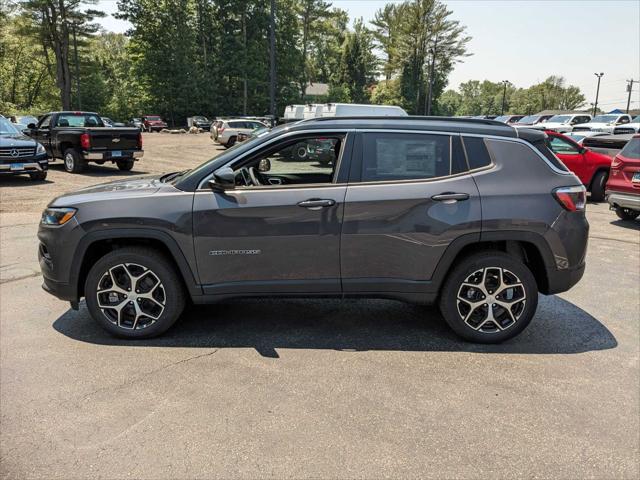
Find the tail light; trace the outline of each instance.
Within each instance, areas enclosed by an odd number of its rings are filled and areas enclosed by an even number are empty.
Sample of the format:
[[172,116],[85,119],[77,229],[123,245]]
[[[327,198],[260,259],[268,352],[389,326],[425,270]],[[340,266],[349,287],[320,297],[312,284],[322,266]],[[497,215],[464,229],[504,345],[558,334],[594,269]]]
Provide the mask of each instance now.
[[142,149],[143,145],[143,140],[141,132],[138,133],[138,138],[137,142],[139,150],[140,149]]
[[582,185],[578,186],[562,187],[554,189],[553,195],[563,208],[570,212],[581,211],[585,209],[586,203],[586,188]]
[[90,149],[91,145],[90,137],[88,133],[84,133],[80,135],[80,144],[83,149],[86,150]]
[[613,169],[617,169],[621,168],[624,162],[619,156],[615,156],[612,162],[611,167]]

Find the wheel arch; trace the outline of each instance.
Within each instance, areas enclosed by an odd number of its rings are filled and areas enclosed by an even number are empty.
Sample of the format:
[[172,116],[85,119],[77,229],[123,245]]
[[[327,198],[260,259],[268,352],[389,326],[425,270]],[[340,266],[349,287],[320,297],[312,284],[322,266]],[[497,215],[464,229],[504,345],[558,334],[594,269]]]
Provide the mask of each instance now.
[[184,285],[191,297],[202,295],[201,289],[197,283],[195,275],[182,251],[174,239],[166,233],[153,230],[125,229],[118,229],[90,233],[84,237],[76,252],[72,266],[72,275],[70,283],[76,287],[78,299],[84,295],[84,284],[88,273],[91,267],[96,261],[107,253],[128,246],[142,246],[162,252],[174,266],[180,275]]
[[472,234],[460,237],[451,243],[436,266],[432,280],[434,287],[439,291],[446,278],[453,266],[463,258],[482,251],[498,251],[506,253],[520,260],[529,268],[537,282],[539,291],[544,294],[550,291],[548,272],[556,269],[551,250],[542,236],[534,233],[513,231],[514,232],[500,231],[498,232],[483,232],[482,235]]
[[597,175],[601,172],[605,172],[608,177],[610,170],[610,168],[603,166],[601,166],[596,168],[592,175],[587,187],[588,191],[590,192],[593,186],[594,181]]

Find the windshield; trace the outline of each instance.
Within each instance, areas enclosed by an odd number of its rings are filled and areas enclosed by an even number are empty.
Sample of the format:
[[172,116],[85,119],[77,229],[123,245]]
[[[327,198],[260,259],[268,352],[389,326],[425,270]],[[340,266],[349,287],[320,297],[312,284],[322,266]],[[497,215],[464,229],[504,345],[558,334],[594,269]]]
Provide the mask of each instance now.
[[625,146],[620,153],[620,155],[627,158],[636,159],[640,159],[640,137],[633,137]]
[[495,120],[501,122],[505,123],[512,117],[508,116],[499,116],[495,118]]
[[37,124],[38,121],[36,117],[30,116],[20,116],[16,118],[17,122],[17,123],[23,125],[27,125],[31,123]]
[[3,135],[14,135],[19,133],[17,129],[6,119],[4,118],[0,118],[0,134]]
[[180,177],[181,181],[194,177],[198,177],[210,169],[211,165],[214,163],[218,163],[222,165],[236,156],[251,149],[262,142],[267,137],[273,134],[277,135],[288,127],[287,125],[281,125],[271,130],[267,130],[254,136],[253,135],[245,141],[237,143],[218,156],[214,157],[186,173]]
[[209,120],[206,117],[202,116],[195,116],[194,119],[195,121],[206,122]]
[[151,121],[161,121],[161,118],[158,116],[148,116],[147,115],[146,120]]
[[634,117],[631,122],[632,123],[640,123],[640,115],[639,115],[635,117]]
[[526,116],[519,120],[517,123],[522,124],[533,124],[537,122],[539,120],[540,116],[534,115],[529,115],[531,116]]
[[548,122],[563,123],[564,123],[568,122],[571,118],[571,116],[567,115],[555,115],[548,120]]
[[591,123],[607,123],[614,122],[620,117],[617,115],[598,115],[591,120]]

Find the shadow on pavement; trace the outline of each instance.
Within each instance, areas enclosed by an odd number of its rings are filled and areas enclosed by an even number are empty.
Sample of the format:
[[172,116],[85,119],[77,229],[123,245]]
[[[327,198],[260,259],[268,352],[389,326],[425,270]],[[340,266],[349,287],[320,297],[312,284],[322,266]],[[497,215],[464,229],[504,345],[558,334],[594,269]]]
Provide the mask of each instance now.
[[102,345],[115,345],[135,347],[252,348],[265,357],[278,358],[277,349],[325,349],[349,351],[383,350],[400,351],[452,351],[490,353],[545,354],[570,354],[615,348],[618,343],[610,331],[596,319],[576,306],[556,296],[546,297],[541,296],[537,314],[527,329],[517,337],[500,345],[481,345],[463,342],[451,332],[435,308],[384,300],[346,300],[246,299],[206,306],[190,307],[176,325],[163,336],[147,340],[125,340],[113,337],[92,321],[84,304],[79,311],[69,310],[53,323],[54,329],[74,340]]
[[617,226],[630,229],[633,230],[640,231],[640,220],[636,219],[637,220],[631,220],[627,221],[623,220],[616,220],[611,222],[611,224]]
[[139,166],[137,161],[134,165],[134,169],[127,171],[120,171],[116,165],[109,162],[102,165],[92,162],[87,163],[83,172],[78,174],[67,173],[62,162],[58,161],[58,162],[49,164],[49,169],[66,173],[69,175],[76,175],[94,177],[102,177],[107,176],[111,177],[116,176],[124,176],[122,177],[146,174],[149,172],[135,169]]

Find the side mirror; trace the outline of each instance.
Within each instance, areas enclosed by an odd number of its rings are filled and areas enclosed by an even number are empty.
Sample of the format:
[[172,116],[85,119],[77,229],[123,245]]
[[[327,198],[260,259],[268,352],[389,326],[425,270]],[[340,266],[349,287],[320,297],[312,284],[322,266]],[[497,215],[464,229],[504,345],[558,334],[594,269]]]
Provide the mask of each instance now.
[[209,181],[209,184],[214,191],[219,192],[224,192],[225,190],[234,189],[235,187],[235,177],[236,175],[232,168],[228,167],[223,167],[213,172],[213,179]]
[[266,172],[270,171],[271,167],[271,164],[269,159],[261,159],[258,165],[258,171],[263,173]]
[[27,129],[31,130],[36,129],[36,124],[32,123],[30,123],[27,125]]

